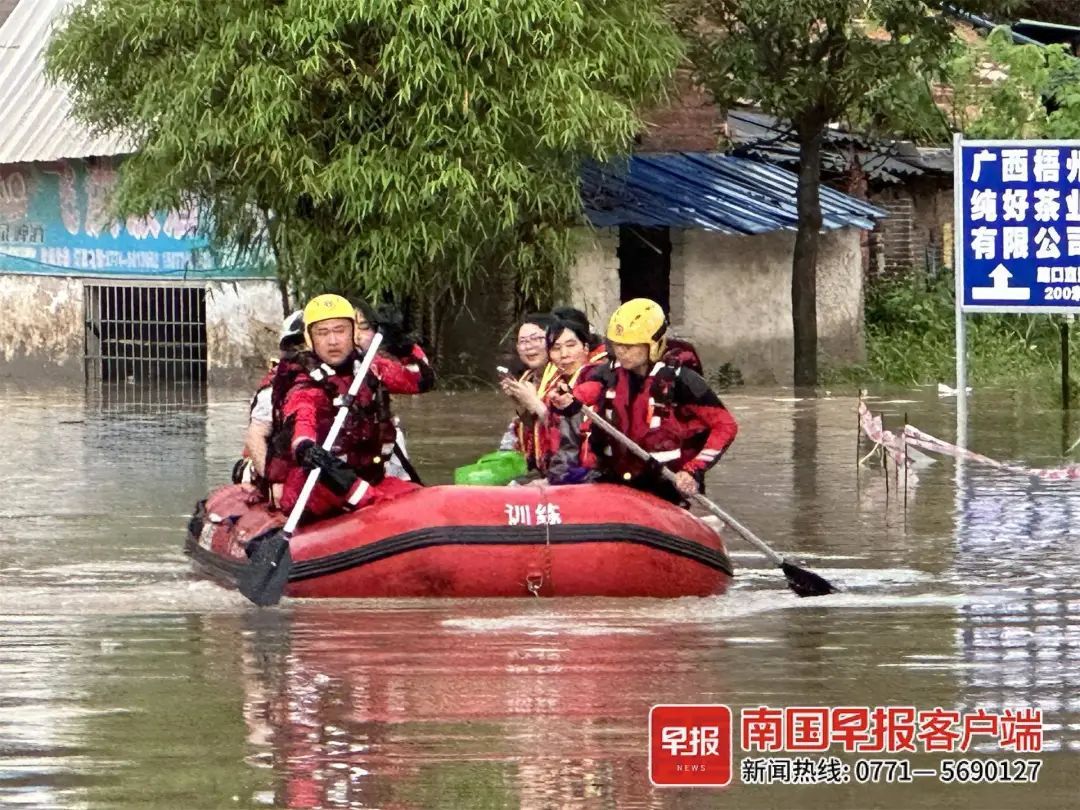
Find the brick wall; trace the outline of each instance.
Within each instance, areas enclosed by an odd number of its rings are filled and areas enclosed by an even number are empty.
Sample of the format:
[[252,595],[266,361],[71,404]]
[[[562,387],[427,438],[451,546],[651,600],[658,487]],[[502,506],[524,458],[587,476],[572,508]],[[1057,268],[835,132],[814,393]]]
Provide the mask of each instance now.
[[889,216],[879,222],[869,238],[869,258],[867,273],[869,279],[891,277],[914,270],[935,272],[943,266],[952,266],[952,244],[945,244],[946,225],[951,225],[953,218],[952,187],[949,178],[923,178],[905,184],[871,192],[868,199],[871,203],[886,210]]
[[693,83],[688,72],[682,71],[677,76],[676,89],[667,103],[654,109],[643,112],[642,116],[646,123],[646,129],[639,137],[636,151],[650,152],[697,151],[713,151],[718,149],[725,138],[724,117],[708,92]]
[[906,271],[914,265],[915,253],[913,239],[914,201],[904,188],[896,191],[891,189],[879,198],[870,201],[887,211],[888,216],[879,222],[870,237],[870,256],[869,269],[871,277],[887,277]]

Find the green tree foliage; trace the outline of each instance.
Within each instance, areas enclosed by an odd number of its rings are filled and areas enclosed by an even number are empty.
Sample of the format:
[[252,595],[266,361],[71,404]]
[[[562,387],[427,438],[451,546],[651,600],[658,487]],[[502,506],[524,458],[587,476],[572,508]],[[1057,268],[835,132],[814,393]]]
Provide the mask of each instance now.
[[[892,87],[898,76],[937,75],[952,52],[952,20],[930,9],[922,0],[676,0],[676,21],[690,43],[690,56],[699,77],[723,105],[750,99],[767,112],[792,122],[799,140],[798,224],[792,272],[792,301],[794,336],[794,378],[796,385],[814,385],[817,379],[816,273],[819,234],[822,221],[819,196],[822,140],[830,122],[848,119],[861,112],[866,119],[881,111],[870,106],[880,101],[882,88]],[[1004,0],[970,0],[964,4],[969,11],[992,12],[1007,4]]]
[[956,130],[972,138],[1080,138],[1080,62],[1065,45],[1040,46],[1015,44],[1007,27],[999,27],[984,39],[968,42],[954,36],[950,55],[932,87],[928,76],[917,74],[899,75],[889,84],[872,91],[865,109],[857,110],[848,125],[857,130],[867,129],[925,144],[944,144]]
[[569,258],[568,226],[581,222],[576,173],[583,158],[604,160],[627,151],[641,125],[636,109],[663,96],[680,55],[678,37],[650,0],[90,0],[74,8],[46,54],[50,75],[71,88],[78,116],[98,129],[126,133],[138,151],[124,163],[115,202],[121,215],[199,203],[218,243],[253,251],[268,244],[290,289],[304,294],[326,289],[421,296],[470,283],[486,271],[516,272],[519,288],[533,289]]
[[998,28],[981,44],[963,47],[949,66],[948,74],[951,102],[948,106],[951,128],[973,138],[1047,138],[1068,139],[1080,137],[1080,62],[1062,44],[1045,47],[1015,44],[1006,28]]

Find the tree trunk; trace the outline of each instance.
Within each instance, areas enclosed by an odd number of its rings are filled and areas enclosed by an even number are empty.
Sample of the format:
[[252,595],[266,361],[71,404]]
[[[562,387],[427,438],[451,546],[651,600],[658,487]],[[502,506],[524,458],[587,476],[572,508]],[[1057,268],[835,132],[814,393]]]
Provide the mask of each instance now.
[[798,223],[795,242],[792,271],[792,308],[794,351],[794,383],[797,388],[815,386],[817,382],[817,327],[816,286],[817,257],[822,218],[820,203],[820,177],[822,146],[826,121],[813,115],[808,121],[800,123],[798,127],[800,158],[797,194]]
[[269,241],[275,264],[275,273],[283,311],[283,317],[287,317],[291,311],[288,281],[289,277],[283,242],[283,235],[280,228],[280,222],[265,209],[261,210],[268,229]]

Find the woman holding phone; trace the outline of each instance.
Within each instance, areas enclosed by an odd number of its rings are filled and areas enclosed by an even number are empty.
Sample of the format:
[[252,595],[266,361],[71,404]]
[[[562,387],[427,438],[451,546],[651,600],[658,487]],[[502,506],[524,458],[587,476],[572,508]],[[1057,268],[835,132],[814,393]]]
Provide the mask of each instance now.
[[565,320],[556,318],[549,324],[544,337],[548,362],[541,374],[540,384],[536,389],[515,381],[504,381],[504,391],[508,390],[528,413],[520,422],[523,429],[527,426],[531,435],[525,438],[521,446],[529,449],[528,465],[530,469],[546,477],[552,455],[558,450],[560,430],[559,423],[562,418],[551,406],[551,399],[561,388],[567,390],[574,385],[580,372],[588,362],[590,349],[590,337],[588,325],[575,319]]
[[516,333],[516,349],[518,358],[524,370],[516,379],[499,366],[501,391],[514,401],[517,414],[510,424],[500,443],[499,450],[515,450],[524,454],[529,472],[534,474],[537,470],[535,441],[537,422],[546,411],[542,402],[542,393],[550,383],[548,355],[545,343],[546,330],[554,320],[548,313],[532,313],[523,319]]

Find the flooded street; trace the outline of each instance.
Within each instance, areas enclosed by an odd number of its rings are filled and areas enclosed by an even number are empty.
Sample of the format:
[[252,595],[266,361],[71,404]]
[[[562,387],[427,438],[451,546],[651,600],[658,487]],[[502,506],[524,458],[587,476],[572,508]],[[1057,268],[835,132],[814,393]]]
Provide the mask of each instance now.
[[[0,440],[7,466],[0,522],[0,805],[40,808],[464,808],[825,807],[1074,808],[1080,750],[1080,482],[1050,482],[942,459],[907,480],[878,466],[856,467],[856,402],[850,395],[799,401],[784,391],[740,390],[723,398],[741,424],[732,451],[709,476],[709,494],[769,543],[845,589],[835,596],[800,601],[784,587],[783,577],[737,538],[729,542],[738,577],[726,596],[672,600],[284,601],[279,608],[258,610],[234,592],[194,577],[182,549],[186,521],[195,502],[228,478],[247,418],[246,391],[215,391],[173,406],[141,402],[137,389],[84,397],[82,390],[0,388]],[[1044,715],[1044,753],[1029,756],[977,746],[967,757],[1039,757],[1044,762],[1036,785],[942,785],[932,778],[891,785],[746,786],[704,791],[649,787],[647,712],[655,703],[725,703],[734,707],[911,705],[921,709],[1038,708]],[[399,405],[414,462],[429,484],[449,482],[453,468],[495,448],[510,412],[495,394],[436,393]],[[976,392],[970,401],[969,446],[984,454],[1033,466],[1056,466],[1080,430],[1018,394]],[[954,436],[954,401],[918,389],[878,394],[869,404],[896,431],[904,420],[946,440]],[[941,756],[919,754],[914,761],[934,765]]]

